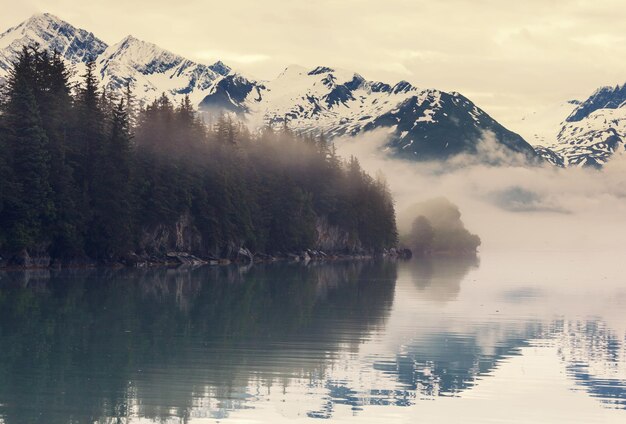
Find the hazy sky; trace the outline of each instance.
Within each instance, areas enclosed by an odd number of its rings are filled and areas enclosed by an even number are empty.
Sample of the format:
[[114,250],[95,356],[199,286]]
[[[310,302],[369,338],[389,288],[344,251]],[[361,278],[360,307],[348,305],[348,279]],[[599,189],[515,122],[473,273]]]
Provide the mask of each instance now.
[[626,8],[623,0],[340,0],[230,0],[226,1],[170,0],[133,1],[23,0],[4,7],[0,19],[2,29],[15,25],[34,13],[47,11],[94,33],[108,43],[114,43],[129,33],[195,60],[208,63],[219,59],[251,76],[264,79],[273,78],[287,65],[296,63],[306,66],[329,65],[357,71],[367,78],[394,82],[403,78],[420,87],[460,91],[505,124],[541,106],[570,98],[586,96],[598,86],[626,82]]

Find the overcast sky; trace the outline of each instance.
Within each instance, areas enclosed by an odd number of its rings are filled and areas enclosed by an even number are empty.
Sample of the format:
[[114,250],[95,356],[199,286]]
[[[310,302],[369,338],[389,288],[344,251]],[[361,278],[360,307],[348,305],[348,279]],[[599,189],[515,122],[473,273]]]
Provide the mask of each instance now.
[[4,7],[0,19],[2,30],[15,25],[35,12],[50,12],[75,25],[89,30],[108,43],[115,43],[128,34],[152,42],[194,60],[207,63],[220,59],[232,67],[256,78],[272,79],[288,64],[308,66],[327,65],[357,71],[367,78],[392,82],[405,79],[420,87],[460,91],[505,124],[544,105],[587,95],[597,86],[626,82],[626,6],[623,0],[380,0],[177,0],[112,0],[104,1],[64,0],[23,0]]

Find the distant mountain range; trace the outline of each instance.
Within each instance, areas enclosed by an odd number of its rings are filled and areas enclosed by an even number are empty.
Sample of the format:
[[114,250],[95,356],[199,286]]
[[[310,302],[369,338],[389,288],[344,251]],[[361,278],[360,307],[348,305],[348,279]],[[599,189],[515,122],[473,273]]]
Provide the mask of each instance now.
[[548,161],[559,166],[581,166],[602,167],[617,153],[626,152],[626,85],[611,87],[600,87],[590,97],[583,101],[573,100],[549,107],[524,119],[525,123],[523,133],[530,142],[534,144],[537,152]]
[[292,129],[303,132],[322,131],[330,138],[346,135],[356,135],[382,128],[388,135],[387,151],[396,156],[413,160],[447,159],[460,153],[481,154],[480,143],[484,138],[492,139],[499,145],[532,161],[542,158],[558,166],[603,164],[613,152],[623,146],[624,122],[621,107],[626,90],[622,87],[601,89],[588,100],[579,104],[571,104],[575,109],[563,124],[556,140],[535,149],[519,135],[507,129],[460,93],[418,88],[403,80],[394,84],[367,80],[357,73],[321,66],[311,69],[294,66],[287,67],[274,81],[259,81],[242,75],[220,61],[209,65],[197,63],[129,35],[116,44],[108,45],[93,34],[46,13],[35,15],[0,35],[0,83],[4,79],[23,46],[35,43],[46,49],[59,52],[74,70],[74,79],[79,80],[86,62],[93,60],[103,87],[113,92],[119,92],[130,84],[139,100],[149,102],[164,93],[177,102],[186,94],[202,113],[211,114],[227,111],[237,114],[254,128],[266,125],[282,125],[286,121]]
[[534,149],[518,135],[506,129],[468,99],[458,93],[449,93],[433,89],[420,89],[403,80],[392,86],[383,82],[369,81],[356,73],[324,67],[309,69],[298,66],[289,66],[274,80],[261,82],[248,79],[238,73],[231,73],[215,83],[213,89],[199,104],[200,110],[208,112],[227,110],[246,116],[259,124],[280,124],[286,121],[290,127],[303,131],[323,131],[330,137],[359,134],[379,128],[387,128],[389,133],[389,146],[397,156],[417,160],[446,158],[462,152],[475,153],[478,141],[490,132],[499,143],[515,152],[534,157]]
[[109,46],[90,32],[75,27],[50,14],[37,14],[0,35],[0,79],[4,78],[23,47],[36,43],[45,49],[59,52],[63,57],[75,69],[75,79],[79,79],[84,70],[84,63],[95,60],[98,74],[104,87],[113,91],[124,89],[129,82],[139,98],[145,100],[151,100],[164,93],[176,98],[189,94],[196,104],[208,94],[214,82],[230,72],[230,68],[219,61],[210,66],[198,64],[146,42],[128,36],[116,44]]

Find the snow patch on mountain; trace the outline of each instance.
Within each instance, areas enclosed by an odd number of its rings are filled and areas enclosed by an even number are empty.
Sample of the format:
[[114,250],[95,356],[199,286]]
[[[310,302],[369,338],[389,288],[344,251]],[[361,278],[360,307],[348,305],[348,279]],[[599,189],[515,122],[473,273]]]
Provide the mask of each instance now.
[[469,100],[458,93],[448,93],[433,89],[421,89],[405,81],[401,81],[394,85],[376,81],[369,81],[357,73],[325,66],[318,66],[312,69],[294,65],[288,67],[272,81],[256,81],[237,74],[232,74],[217,82],[211,91],[200,104],[200,109],[208,113],[225,110],[239,114],[255,127],[270,125],[281,126],[287,123],[289,127],[302,133],[323,131],[330,138],[352,135],[381,128],[387,128],[389,136],[388,145],[396,155],[413,160],[440,159],[464,152],[476,152],[476,147],[486,131],[494,134],[498,141],[513,151],[535,156],[534,150],[519,136],[507,130]]
[[578,106],[567,118],[567,122],[575,122],[580,121],[587,117],[594,112],[601,109],[617,109],[623,107],[626,101],[626,84],[622,85],[617,85],[613,87],[607,86],[599,88],[586,100],[578,105]]
[[35,15],[18,25],[0,34],[0,82],[5,78],[23,48],[35,44],[46,50],[59,53],[74,71],[73,81],[79,81],[84,71],[84,64],[89,61],[95,61],[97,71],[105,88],[117,93],[125,88],[130,83],[136,95],[141,101],[150,101],[164,93],[176,100],[187,94],[197,104],[208,94],[214,81],[222,78],[230,73],[231,69],[221,61],[208,65],[199,64],[168,51],[148,42],[142,41],[130,35],[114,45],[109,46],[89,32],[78,28],[50,14],[45,13]]
[[87,31],[77,28],[49,14],[41,14],[33,17],[0,35],[0,78],[5,77],[23,46],[37,43],[44,49],[58,51],[74,70],[74,80],[78,80],[84,71],[85,62],[96,61],[96,72],[107,91],[119,93],[129,85],[140,102],[149,102],[164,93],[177,102],[185,95],[205,113],[233,112],[245,118],[252,127],[287,124],[298,132],[324,131],[330,139],[384,128],[389,137],[387,148],[402,157],[421,160],[446,158],[459,153],[478,153],[477,145],[488,132],[496,142],[516,152],[535,158],[535,151],[520,136],[508,130],[459,93],[448,93],[433,89],[421,89],[406,81],[393,84],[368,80],[356,73],[327,66],[319,66],[312,69],[291,65],[272,81],[256,81],[234,72],[221,62],[205,66],[129,35],[110,47]]
[[20,24],[9,29],[0,35],[0,78],[5,78],[23,48],[35,44],[53,52],[58,52],[69,64],[75,64],[95,60],[107,47],[106,43],[96,37],[92,33],[85,30],[76,28],[64,21],[48,13],[34,15]]
[[557,152],[562,155],[569,166],[603,166],[616,152],[625,151],[626,119],[626,108],[617,109],[597,109],[579,121],[565,121],[557,137],[557,141],[553,148]]
[[197,104],[209,91],[213,82],[223,75],[216,71],[225,72],[230,70],[220,61],[213,70],[210,66],[198,64],[161,48],[151,43],[143,41],[129,35],[119,42],[107,48],[99,57],[97,61],[97,69],[104,86],[108,89],[114,91],[124,89],[127,84],[131,85],[136,96],[144,100],[151,100],[165,93],[174,98],[189,94],[191,100]]
[[550,104],[539,108],[524,116],[520,119],[511,123],[512,128],[517,132],[528,142],[532,145],[538,145],[545,146],[554,144],[563,123],[572,112],[581,102],[577,100],[568,100]]
[[[562,121],[557,124],[548,114],[537,119],[530,119],[533,128],[544,129],[541,136],[531,138],[526,134],[528,140],[541,142],[536,148],[537,153],[552,163],[562,162],[563,166],[584,166],[601,167],[605,164],[617,153],[626,152],[626,89],[620,85],[613,87],[603,87],[597,90],[583,102],[572,102],[573,107]],[[566,108],[560,108],[557,116],[562,116]],[[545,127],[541,126],[542,122],[546,123]]]

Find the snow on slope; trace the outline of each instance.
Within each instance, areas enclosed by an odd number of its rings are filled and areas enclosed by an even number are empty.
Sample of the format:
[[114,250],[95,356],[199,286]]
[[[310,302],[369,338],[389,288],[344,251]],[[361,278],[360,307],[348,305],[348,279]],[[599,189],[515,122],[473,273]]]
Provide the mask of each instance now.
[[[299,66],[290,66],[274,80],[264,83],[265,90],[261,90],[261,97],[248,98],[246,105],[251,115],[261,116],[274,122],[281,122],[286,118],[292,127],[307,130],[315,128],[322,128],[331,136],[356,133],[365,125],[372,122],[375,118],[395,108],[399,102],[416,93],[417,89],[406,83],[399,83],[404,85],[404,89],[395,91],[391,86],[381,85],[379,90],[372,90],[372,84],[367,82],[358,74],[326,67],[319,67],[309,70]],[[395,96],[388,96],[391,91]]]
[[512,123],[512,127],[528,142],[533,145],[552,145],[557,138],[559,132],[562,125],[565,120],[580,103],[578,100],[569,100],[556,103],[542,107],[523,117],[516,122]]
[[120,42],[107,48],[97,59],[97,69],[106,88],[114,91],[124,89],[129,82],[133,88],[135,95],[144,100],[151,100],[165,93],[175,98],[187,94],[195,105],[204,97],[215,80],[222,77],[222,73],[227,73],[231,70],[220,62],[214,67],[195,63],[180,56],[160,48],[154,44],[139,40],[131,36],[127,36]]
[[569,166],[603,166],[616,152],[625,151],[626,119],[626,108],[617,109],[598,109],[579,121],[565,121],[557,137],[557,141],[553,147],[554,151],[562,155]]
[[[542,156],[553,163],[560,161],[565,166],[587,166],[600,167],[607,163],[615,153],[626,152],[626,87],[620,85],[613,87],[603,87],[597,90],[583,102],[577,102],[566,117],[558,124],[548,116],[529,120],[531,124],[528,128],[537,128],[537,137],[532,138],[525,134],[529,140],[542,143],[536,147],[536,151]],[[548,125],[542,127],[542,121]]]
[[6,77],[9,70],[23,47],[35,44],[51,52],[59,52],[66,61],[74,70],[74,81],[78,80],[84,71],[84,63],[92,60],[96,62],[97,70],[105,87],[113,91],[122,90],[130,82],[138,98],[145,101],[153,100],[164,92],[176,100],[187,94],[198,103],[207,93],[212,83],[230,72],[230,68],[221,62],[209,66],[193,62],[150,43],[128,36],[116,44],[109,46],[89,32],[75,27],[48,13],[35,15],[0,35],[0,80]]
[[49,50],[58,52],[68,63],[72,65],[93,60],[106,49],[107,45],[88,31],[76,28],[52,15],[46,13],[35,15],[18,25],[0,34],[0,80],[4,79],[23,48],[33,44],[37,44]]
[[291,128],[303,132],[323,130],[330,138],[345,135],[353,135],[380,128],[388,128],[390,136],[388,145],[396,155],[414,160],[441,159],[463,152],[476,153],[478,144],[487,133],[493,134],[498,143],[529,157],[535,157],[535,151],[519,136],[507,130],[467,99],[458,93],[448,93],[432,89],[420,89],[405,81],[392,85],[381,82],[367,81],[357,73],[320,66],[310,70],[299,66],[290,66],[274,80],[260,82],[248,79],[238,74],[232,74],[217,82],[209,94],[200,104],[200,109],[209,113],[226,110],[240,114],[256,126],[271,124],[280,126],[286,120]]
[[95,60],[97,72],[106,88],[112,92],[123,90],[130,82],[139,101],[149,101],[165,93],[176,102],[186,94],[203,110],[209,112],[231,111],[245,117],[251,125],[279,124],[287,120],[291,128],[300,131],[324,130],[330,137],[356,134],[385,127],[390,134],[389,147],[399,156],[412,159],[443,159],[459,153],[477,153],[479,143],[487,136],[513,151],[531,158],[537,157],[533,148],[518,135],[508,130],[459,93],[448,93],[432,89],[419,89],[404,80],[394,85],[366,80],[357,73],[323,67],[310,70],[292,65],[273,81],[259,82],[233,72],[220,61],[210,66],[196,63],[152,44],[129,36],[110,47],[89,32],[77,28],[49,14],[36,15],[0,36],[0,78],[5,77],[21,48],[35,42],[45,49],[59,51],[75,71],[75,78],[80,78],[86,61]]

